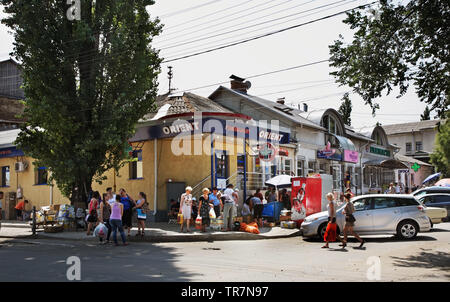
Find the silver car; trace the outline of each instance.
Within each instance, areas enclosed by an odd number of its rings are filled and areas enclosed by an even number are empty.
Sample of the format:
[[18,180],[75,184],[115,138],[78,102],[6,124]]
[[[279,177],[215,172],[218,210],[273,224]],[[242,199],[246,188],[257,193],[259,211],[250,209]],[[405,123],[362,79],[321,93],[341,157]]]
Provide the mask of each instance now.
[[[355,197],[352,199],[356,212],[353,214],[356,219],[354,229],[358,233],[362,235],[396,234],[400,239],[410,239],[415,237],[418,232],[422,232],[429,231],[431,227],[430,221],[426,214],[423,206],[411,195],[384,194],[377,194],[375,195],[364,195]],[[328,220],[328,212],[326,211],[307,216],[301,226],[301,230],[304,237],[312,237],[319,236],[323,239]],[[338,234],[343,231],[345,223],[345,216],[343,212],[345,204],[337,207],[336,216],[336,221],[338,228]]]

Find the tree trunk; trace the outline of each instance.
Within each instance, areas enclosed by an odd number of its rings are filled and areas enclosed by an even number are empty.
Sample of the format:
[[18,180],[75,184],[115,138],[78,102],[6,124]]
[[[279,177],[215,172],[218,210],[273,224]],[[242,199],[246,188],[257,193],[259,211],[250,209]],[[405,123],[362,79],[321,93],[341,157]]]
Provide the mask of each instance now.
[[71,205],[72,205],[76,208],[87,208],[89,201],[88,199],[91,191],[92,191],[92,187],[91,182],[85,181],[81,181],[73,187],[71,196],[70,201],[71,199]]

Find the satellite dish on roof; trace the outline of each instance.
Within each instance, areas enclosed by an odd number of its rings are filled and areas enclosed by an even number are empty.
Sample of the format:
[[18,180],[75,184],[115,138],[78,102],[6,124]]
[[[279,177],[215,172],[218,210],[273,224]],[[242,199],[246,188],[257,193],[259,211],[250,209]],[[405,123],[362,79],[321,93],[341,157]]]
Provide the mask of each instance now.
[[248,88],[246,89],[250,89],[251,87],[251,82],[249,81],[247,81],[243,84]]

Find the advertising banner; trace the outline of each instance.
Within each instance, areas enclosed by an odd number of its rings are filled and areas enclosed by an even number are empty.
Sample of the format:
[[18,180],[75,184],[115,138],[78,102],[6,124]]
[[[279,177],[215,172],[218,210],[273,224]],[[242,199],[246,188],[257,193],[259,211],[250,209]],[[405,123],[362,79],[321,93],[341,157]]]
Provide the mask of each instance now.
[[360,154],[356,151],[348,150],[344,150],[344,160],[345,162],[358,163],[359,155]]
[[310,215],[321,211],[322,195],[322,186],[320,178],[312,177],[296,177],[292,179],[292,190],[291,194],[292,214],[292,220],[300,223],[305,217]]

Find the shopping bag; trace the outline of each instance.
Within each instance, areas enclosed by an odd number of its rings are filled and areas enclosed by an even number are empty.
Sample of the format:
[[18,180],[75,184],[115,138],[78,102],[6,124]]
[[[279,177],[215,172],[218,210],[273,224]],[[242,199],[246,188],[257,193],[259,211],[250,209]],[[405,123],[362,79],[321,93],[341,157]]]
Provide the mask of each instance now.
[[209,212],[209,216],[211,219],[215,219],[216,217],[215,212],[213,208],[211,208]]
[[181,213],[179,213],[177,217],[177,221],[179,224],[183,224],[183,214]]
[[196,220],[195,221],[195,228],[197,229],[201,229],[202,227],[202,218],[201,216],[197,216]]
[[97,227],[95,229],[93,233],[93,236],[97,237],[102,238],[106,237],[107,233],[107,228],[103,223],[99,223]]

